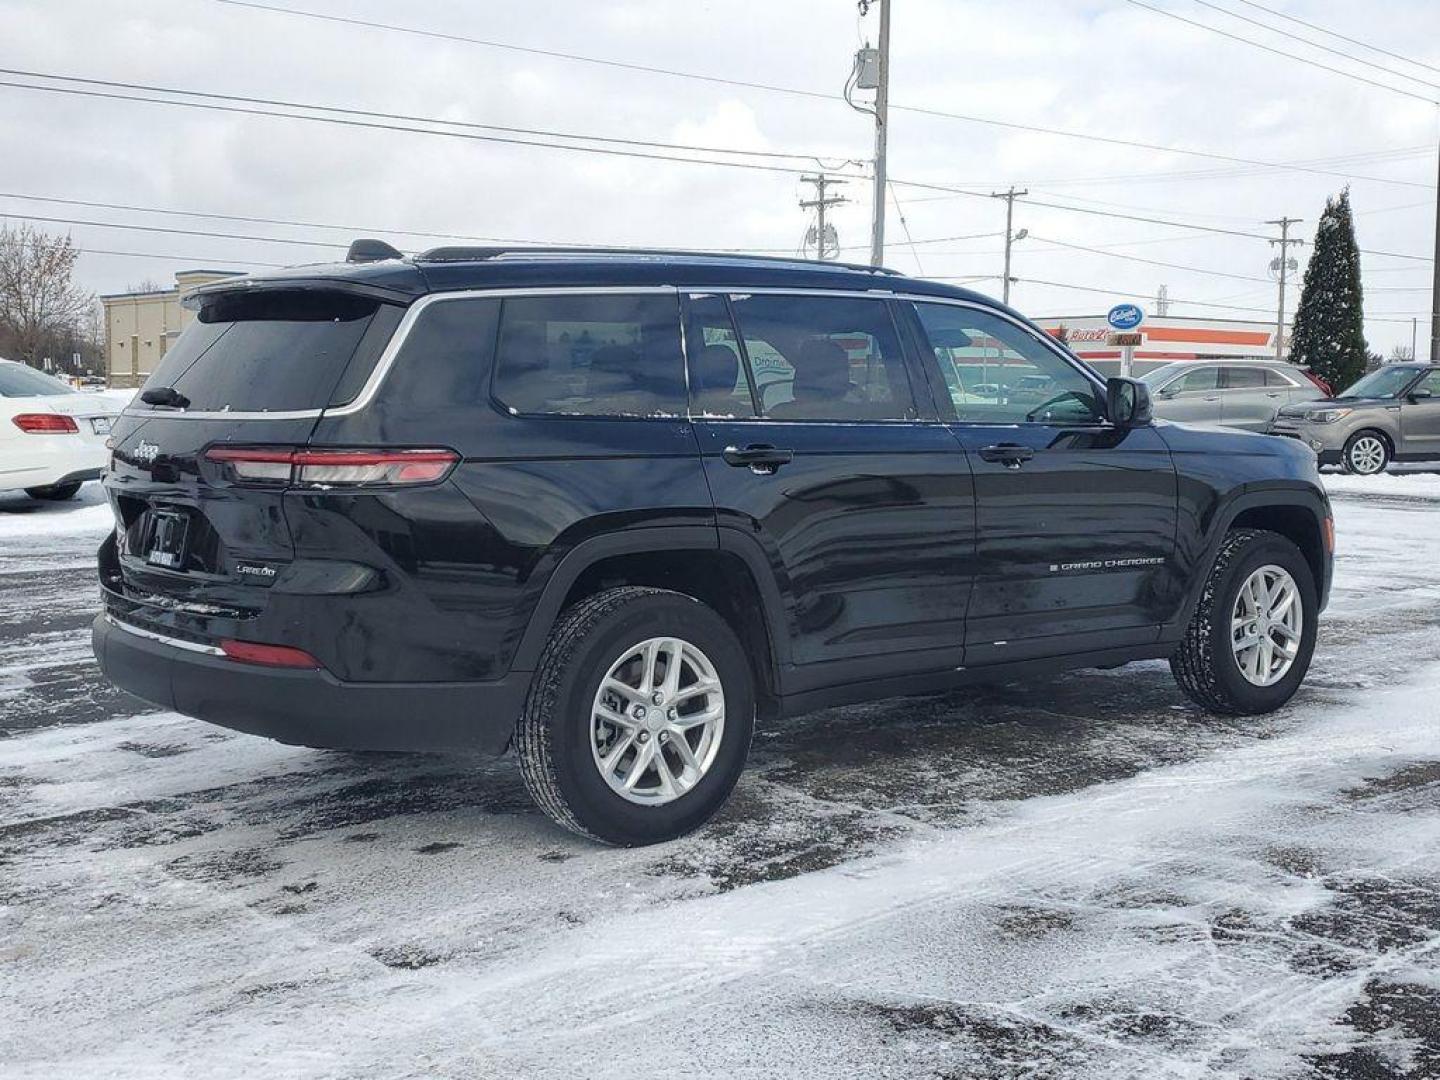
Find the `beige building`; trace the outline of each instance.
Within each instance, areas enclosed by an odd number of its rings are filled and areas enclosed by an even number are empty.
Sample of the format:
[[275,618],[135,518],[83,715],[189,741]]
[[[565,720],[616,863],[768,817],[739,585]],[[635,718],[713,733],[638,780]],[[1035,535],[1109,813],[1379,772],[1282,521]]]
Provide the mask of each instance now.
[[180,332],[195,318],[195,313],[181,306],[182,299],[197,287],[224,278],[237,276],[237,271],[194,269],[175,274],[176,285],[169,289],[102,296],[107,334],[106,376],[108,386],[122,388],[139,387],[154,369]]

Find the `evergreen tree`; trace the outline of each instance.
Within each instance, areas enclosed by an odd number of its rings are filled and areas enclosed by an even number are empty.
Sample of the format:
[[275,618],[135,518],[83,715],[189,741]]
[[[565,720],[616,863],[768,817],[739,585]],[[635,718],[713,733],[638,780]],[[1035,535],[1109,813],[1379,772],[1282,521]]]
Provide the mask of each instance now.
[[1290,355],[1293,363],[1309,367],[1339,391],[1349,386],[1364,373],[1369,355],[1363,327],[1363,296],[1360,272],[1360,259],[1347,186],[1338,198],[1328,198],[1317,231],[1295,320]]

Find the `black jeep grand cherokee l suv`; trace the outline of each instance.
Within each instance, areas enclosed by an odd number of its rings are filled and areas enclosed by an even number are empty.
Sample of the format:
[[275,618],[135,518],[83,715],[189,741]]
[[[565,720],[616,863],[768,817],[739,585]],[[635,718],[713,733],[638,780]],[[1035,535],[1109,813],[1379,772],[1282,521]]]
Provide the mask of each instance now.
[[678,836],[713,816],[737,782],[757,718],[1072,668],[1167,657],[1183,689],[1206,709],[1260,713],[1287,702],[1306,673],[1331,576],[1332,520],[1311,452],[1291,440],[1152,422],[1142,386],[1099,377],[1016,312],[969,291],[857,266],[671,253],[442,249],[412,259],[375,257],[376,242],[358,242],[347,264],[296,269],[209,285],[189,300],[198,314],[114,428],[113,463],[103,479],[118,525],[99,553],[105,610],[94,622],[94,649],[109,678],[140,697],[207,721],[305,746],[393,750],[516,749],[530,793],[559,824],[605,841],[634,845]]

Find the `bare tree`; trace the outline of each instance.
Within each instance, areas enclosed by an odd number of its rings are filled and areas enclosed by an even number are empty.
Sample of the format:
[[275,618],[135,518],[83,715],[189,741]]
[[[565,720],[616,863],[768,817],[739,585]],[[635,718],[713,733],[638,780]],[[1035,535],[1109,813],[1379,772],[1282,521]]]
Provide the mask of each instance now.
[[79,252],[68,236],[51,236],[25,223],[15,228],[0,224],[0,325],[18,353],[16,358],[35,365],[40,361],[43,346],[56,338],[74,336],[94,302],[94,296],[74,284],[73,275]]

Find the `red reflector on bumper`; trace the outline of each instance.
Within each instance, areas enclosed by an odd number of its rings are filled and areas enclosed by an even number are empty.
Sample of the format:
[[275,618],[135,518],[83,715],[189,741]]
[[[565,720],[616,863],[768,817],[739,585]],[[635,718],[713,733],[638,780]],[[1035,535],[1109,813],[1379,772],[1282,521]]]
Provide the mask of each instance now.
[[241,662],[267,666],[300,669],[319,669],[322,665],[312,656],[301,649],[233,640],[224,640],[220,642],[221,651],[229,658]]

